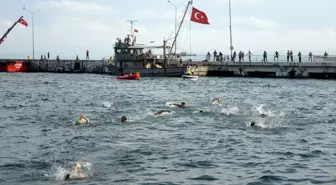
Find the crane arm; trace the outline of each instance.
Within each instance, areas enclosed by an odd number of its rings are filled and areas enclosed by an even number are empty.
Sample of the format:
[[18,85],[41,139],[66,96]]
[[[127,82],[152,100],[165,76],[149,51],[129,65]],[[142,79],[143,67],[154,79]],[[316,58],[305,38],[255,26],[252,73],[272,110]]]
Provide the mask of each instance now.
[[4,43],[4,40],[10,32],[16,25],[23,17],[22,15],[11,27],[7,30],[1,38],[0,41],[0,45],[3,41]]

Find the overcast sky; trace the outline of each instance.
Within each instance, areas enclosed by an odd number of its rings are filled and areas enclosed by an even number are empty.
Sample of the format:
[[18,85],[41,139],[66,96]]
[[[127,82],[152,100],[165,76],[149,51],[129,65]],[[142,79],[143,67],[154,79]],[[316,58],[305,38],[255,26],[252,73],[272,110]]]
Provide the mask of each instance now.
[[[138,20],[134,27],[140,31],[137,35],[137,43],[146,44],[154,40],[156,45],[161,45],[164,38],[168,38],[174,30],[174,7],[165,0],[22,0],[3,0],[0,10],[0,33],[2,34],[22,15],[30,26],[17,25],[0,46],[0,58],[25,58],[29,55],[32,56],[32,26],[31,15],[22,9],[23,5],[32,10],[42,9],[35,16],[35,58],[39,58],[41,54],[51,52],[53,58],[58,54],[63,58],[74,58],[77,54],[84,58],[86,49],[90,50],[92,58],[99,59],[113,55],[113,45],[117,37],[124,37],[130,31],[130,24],[125,20]],[[311,51],[315,54],[322,54],[327,50],[331,54],[336,53],[336,37],[335,30],[336,0],[232,0],[233,45],[237,51],[241,50],[250,51],[255,54],[260,54],[266,49],[270,55],[277,50],[283,55],[289,48],[295,52],[299,50],[305,54]],[[191,24],[192,30],[191,34],[192,52],[201,54],[216,49],[226,54],[229,53],[229,13],[228,0],[194,0],[194,7],[206,13],[209,19],[210,25]],[[190,38],[190,13],[189,11],[178,41],[178,51],[189,52]],[[184,3],[178,9],[178,18],[180,18],[188,1],[184,0],[170,0],[176,4]]]

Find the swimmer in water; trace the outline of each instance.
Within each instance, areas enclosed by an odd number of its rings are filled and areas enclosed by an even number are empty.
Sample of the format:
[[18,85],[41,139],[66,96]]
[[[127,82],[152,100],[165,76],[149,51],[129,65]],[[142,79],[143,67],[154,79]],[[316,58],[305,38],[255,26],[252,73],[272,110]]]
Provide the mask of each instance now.
[[256,126],[255,122],[252,122],[250,123],[251,127],[252,127]]
[[214,103],[220,104],[220,102],[219,98],[215,98],[211,101]]
[[173,111],[167,110],[162,110],[157,112],[153,115],[161,115],[163,113],[171,113]]
[[79,162],[76,161],[74,166],[72,168],[72,172],[76,172],[74,173],[76,174],[71,177],[70,173],[67,173],[65,176],[64,180],[67,181],[74,179],[78,179],[85,178],[85,174],[84,174],[81,166]]
[[75,164],[72,168],[73,171],[77,172],[77,173],[82,171],[81,166],[79,162],[75,161]]
[[86,116],[82,114],[80,118],[75,122],[75,125],[80,126],[86,124],[90,123],[89,122],[89,120],[90,119],[86,118]]
[[176,106],[180,108],[185,108],[185,104],[186,106],[185,102],[180,103],[182,104],[169,104],[169,106]]
[[82,114],[79,120],[81,120],[82,123],[88,123],[89,121],[86,117],[86,116]]
[[260,114],[260,117],[263,118],[267,117],[267,115],[265,114]]
[[126,116],[122,116],[121,119],[122,124],[123,123],[127,121],[127,117]]

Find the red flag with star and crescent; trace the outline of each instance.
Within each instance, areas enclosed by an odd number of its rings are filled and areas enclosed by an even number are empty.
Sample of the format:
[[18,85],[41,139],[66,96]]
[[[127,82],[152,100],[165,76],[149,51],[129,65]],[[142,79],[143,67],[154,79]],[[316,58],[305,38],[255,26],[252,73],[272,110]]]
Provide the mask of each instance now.
[[28,23],[22,18],[21,17],[18,21],[18,23],[19,23],[27,27],[28,25]]
[[190,20],[197,23],[202,24],[209,24],[208,18],[207,17],[205,13],[204,12],[197,9],[193,7],[192,9],[191,18]]

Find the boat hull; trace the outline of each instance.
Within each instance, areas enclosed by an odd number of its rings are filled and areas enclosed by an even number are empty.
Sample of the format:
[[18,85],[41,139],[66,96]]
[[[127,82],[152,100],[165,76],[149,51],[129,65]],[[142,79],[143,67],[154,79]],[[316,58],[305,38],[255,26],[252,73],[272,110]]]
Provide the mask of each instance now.
[[117,76],[118,81],[119,80],[140,80],[140,75],[138,74],[131,74],[133,75],[129,75]]
[[198,76],[184,75],[182,75],[183,80],[184,79],[197,80],[198,78]]
[[[185,68],[183,67],[178,67],[174,68],[166,68],[168,69],[160,68],[124,68],[123,71],[125,74],[130,73],[136,71],[140,73],[142,78],[143,77],[180,77],[184,74]],[[114,74],[118,74],[118,70],[116,67]]]
[[16,72],[26,72],[28,71],[28,67],[27,64],[22,61],[12,61],[14,62],[10,62],[2,63],[0,66],[0,71],[9,72],[11,73]]

